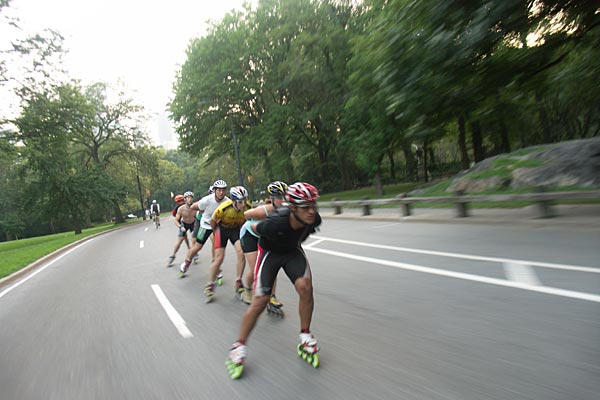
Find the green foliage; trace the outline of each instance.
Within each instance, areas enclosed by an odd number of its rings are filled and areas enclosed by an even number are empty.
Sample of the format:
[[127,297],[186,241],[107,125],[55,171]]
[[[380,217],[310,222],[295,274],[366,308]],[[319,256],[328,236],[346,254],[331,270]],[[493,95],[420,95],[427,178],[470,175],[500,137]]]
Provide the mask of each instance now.
[[465,177],[471,179],[483,179],[492,177],[511,178],[513,170],[520,168],[533,168],[543,166],[544,162],[540,160],[530,159],[522,159],[509,157],[507,158],[500,158],[492,160],[491,164],[491,168],[481,171],[476,171],[468,173]]
[[374,199],[385,198],[392,198],[400,194],[409,192],[415,189],[419,185],[416,183],[401,183],[403,184],[385,185],[384,190],[385,194],[381,196],[376,193],[376,189],[373,187],[368,187],[349,191],[321,194],[318,201],[332,201],[333,199],[344,200],[358,200],[364,198]]

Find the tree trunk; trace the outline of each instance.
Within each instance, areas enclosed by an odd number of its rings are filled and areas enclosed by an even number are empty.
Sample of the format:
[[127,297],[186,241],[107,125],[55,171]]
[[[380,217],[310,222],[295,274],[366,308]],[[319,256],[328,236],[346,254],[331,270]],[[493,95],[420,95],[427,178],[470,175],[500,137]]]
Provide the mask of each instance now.
[[379,169],[378,169],[375,174],[374,179],[374,183],[376,191],[377,196],[383,196],[384,192],[381,176]]
[[113,210],[115,214],[115,222],[118,223],[124,223],[125,221],[121,212],[120,207],[117,201],[115,200],[113,204]]
[[504,120],[504,118],[500,118],[500,130],[501,136],[500,149],[499,149],[501,153],[507,153],[511,152],[511,148],[510,144],[509,135],[508,129]]
[[146,219],[145,206],[144,206],[142,190],[141,185],[138,168],[137,163],[136,164],[136,177],[138,189],[139,198],[141,210],[142,218],[145,222]]
[[74,207],[72,214],[74,229],[74,233],[77,234],[81,234],[82,232],[81,222],[80,219],[78,210]]
[[426,184],[429,180],[428,173],[428,154],[429,150],[428,145],[428,141],[429,140],[425,139],[423,145],[423,171],[424,181]]
[[412,151],[410,143],[406,140],[402,140],[401,146],[406,162],[406,178],[414,180],[416,173],[416,162],[415,157]]
[[546,109],[544,105],[540,95],[536,93],[536,98],[538,106],[538,114],[540,122],[542,129],[542,143],[551,143],[552,139],[552,135],[551,128]]
[[485,157],[485,151],[483,147],[483,144],[481,128],[479,121],[475,121],[470,124],[471,128],[472,140],[474,159],[475,162],[481,162]]
[[465,119],[463,115],[458,117],[458,128],[459,132],[458,141],[461,157],[461,168],[464,170],[468,169],[470,163],[467,151],[466,144],[466,136]]
[[347,159],[347,155],[344,154],[343,156],[340,156],[339,167],[342,179],[342,186],[343,190],[352,190],[353,186],[352,175],[351,170],[352,172],[352,166],[348,163]]
[[393,149],[389,149],[387,153],[389,161],[390,161],[390,177],[393,182],[396,182],[396,170],[395,165],[394,154]]
[[435,167],[436,160],[435,162],[434,146],[429,146],[429,165],[434,165]]

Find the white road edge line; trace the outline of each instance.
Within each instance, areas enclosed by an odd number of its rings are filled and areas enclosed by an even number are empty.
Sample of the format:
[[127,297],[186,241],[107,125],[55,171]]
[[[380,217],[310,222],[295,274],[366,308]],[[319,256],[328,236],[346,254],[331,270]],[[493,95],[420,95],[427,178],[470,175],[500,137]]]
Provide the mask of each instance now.
[[458,253],[454,253],[417,249],[367,243],[317,236],[312,236],[315,240],[317,239],[342,243],[366,247],[378,248],[397,251],[447,257],[491,262],[506,263],[506,262],[524,264],[537,267],[585,272],[594,273],[600,273],[600,268],[550,263],[525,260],[510,259],[494,257],[478,256]]
[[151,286],[154,293],[170,319],[174,325],[181,335],[185,338],[190,338],[194,336],[188,328],[187,329],[186,323],[181,316],[175,309],[169,301],[158,284],[152,284]]
[[315,246],[320,243],[326,240],[324,239],[320,239],[315,241],[314,241],[309,244],[305,246],[302,247],[307,248],[314,246]]
[[507,262],[502,264],[508,279],[515,282],[519,282],[527,284],[537,286],[542,285],[538,278],[533,269],[528,265],[511,262]]
[[139,246],[140,248],[144,248],[144,242],[145,241],[141,240]]
[[335,256],[357,260],[375,264],[390,266],[396,268],[437,275],[466,280],[519,289],[560,296],[600,303],[600,296],[598,295],[573,291],[565,290],[557,288],[531,285],[529,284],[469,274],[450,271],[415,265],[355,255],[334,251],[309,247],[307,250],[318,252]]
[[94,240],[94,237],[76,246],[57,257],[52,260],[29,275],[6,289],[0,293],[0,298],[1,298],[8,293],[14,289],[40,273],[47,268],[67,255],[76,250],[80,247]]

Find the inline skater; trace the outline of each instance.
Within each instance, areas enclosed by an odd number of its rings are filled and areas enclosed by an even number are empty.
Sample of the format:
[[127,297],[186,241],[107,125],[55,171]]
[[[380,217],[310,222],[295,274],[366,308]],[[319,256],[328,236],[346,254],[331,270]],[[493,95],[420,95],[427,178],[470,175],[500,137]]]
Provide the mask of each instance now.
[[300,340],[297,349],[299,355],[315,367],[319,365],[317,341],[310,331],[314,303],[311,268],[301,244],[321,223],[321,218],[317,210],[318,190],[308,183],[296,182],[288,187],[286,199],[290,206],[283,208],[276,214],[260,222],[253,224],[252,228],[260,235],[259,244],[259,252],[255,270],[254,293],[251,304],[243,315],[238,340],[232,345],[226,364],[231,377],[236,380],[242,374],[247,351],[246,342],[258,319],[269,301],[270,293],[278,271],[281,267],[293,283],[299,296]]
[[178,202],[183,201],[183,203],[178,205],[174,210],[175,215],[174,222],[178,230],[178,234],[172,255],[169,258],[167,266],[168,267],[172,266],[176,255],[184,239],[189,250],[190,247],[187,235],[187,231],[193,231],[196,211],[191,209],[191,205],[193,204],[194,197],[194,193],[190,191],[186,191],[183,196],[181,195],[175,196],[175,201]]
[[213,232],[210,222],[213,213],[220,204],[228,199],[225,195],[227,184],[224,180],[218,180],[213,183],[214,193],[205,196],[197,202],[191,205],[191,209],[200,212],[200,225],[197,233],[195,237],[195,241],[187,253],[185,261],[179,266],[179,276],[184,277],[188,270],[193,258],[202,248]]
[[244,289],[241,278],[243,274],[245,264],[245,260],[239,240],[241,226],[245,223],[244,212],[252,207],[248,199],[248,191],[242,186],[235,186],[230,189],[230,199],[219,205],[212,215],[211,222],[211,226],[215,236],[214,248],[215,250],[214,259],[209,270],[209,280],[204,290],[206,298],[206,302],[210,302],[214,296],[215,282],[225,255],[225,251],[228,241],[232,243],[237,255],[236,270],[235,293],[240,299]]
[[[273,181],[267,187],[267,192],[269,196],[264,205],[248,210],[244,214],[247,220],[240,232],[240,242],[249,268],[248,268],[244,279],[246,283],[242,299],[246,304],[250,304],[252,296],[252,289],[254,278],[254,269],[258,253],[258,241],[259,235],[251,229],[252,224],[268,217],[274,213],[283,206],[287,206],[284,197],[288,187],[287,183],[280,181]],[[283,316],[281,308],[284,305],[278,301],[275,294],[276,281],[275,280],[267,309],[268,312]]]

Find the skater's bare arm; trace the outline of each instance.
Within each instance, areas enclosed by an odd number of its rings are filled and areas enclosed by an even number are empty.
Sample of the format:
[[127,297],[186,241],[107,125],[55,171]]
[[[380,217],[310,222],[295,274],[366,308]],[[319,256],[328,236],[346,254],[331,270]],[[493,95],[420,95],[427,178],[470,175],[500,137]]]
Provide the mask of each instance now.
[[181,220],[182,216],[182,207],[180,207],[177,211],[176,217],[174,218],[174,222],[177,228],[180,229],[182,228]]
[[248,210],[244,212],[244,215],[247,220],[252,219],[263,219],[270,215],[273,212],[274,208],[271,204],[267,204],[269,205],[265,205],[252,209]]

